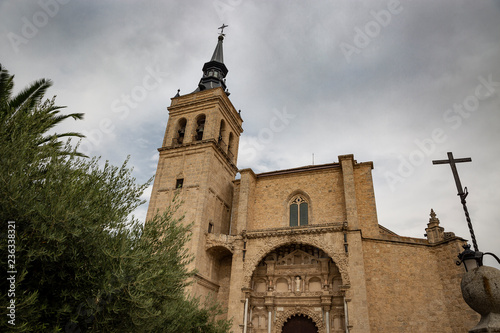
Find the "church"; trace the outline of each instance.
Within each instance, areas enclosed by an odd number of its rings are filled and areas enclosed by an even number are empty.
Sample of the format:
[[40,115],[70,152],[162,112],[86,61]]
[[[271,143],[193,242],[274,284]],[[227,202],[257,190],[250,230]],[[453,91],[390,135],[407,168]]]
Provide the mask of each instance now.
[[451,232],[446,233],[434,211],[430,209],[430,218],[422,217],[422,231],[426,238],[402,237],[378,223],[372,176],[373,162],[358,162],[353,155],[339,155],[335,163],[307,166],[261,173],[237,168],[239,138],[243,131],[243,119],[230,100],[225,78],[228,72],[223,60],[223,35],[221,31],[211,59],[202,66],[202,78],[193,93],[174,96],[168,109],[168,122],[159,154],[159,160],[146,219],[169,206],[176,195],[183,201],[180,209],[186,223],[194,223],[189,248],[194,257],[190,267],[198,270],[189,292],[202,297],[212,295],[227,311],[224,316],[232,320],[232,333],[301,333],[434,332],[445,333],[466,332],[478,322],[479,317],[463,300],[459,284],[464,270],[455,264],[465,240]]

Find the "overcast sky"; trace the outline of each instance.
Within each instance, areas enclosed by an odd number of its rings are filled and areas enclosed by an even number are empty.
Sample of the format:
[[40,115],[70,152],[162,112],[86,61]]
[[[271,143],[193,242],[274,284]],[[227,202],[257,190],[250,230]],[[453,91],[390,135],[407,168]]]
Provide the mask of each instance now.
[[[373,175],[379,223],[403,236],[423,237],[432,207],[446,230],[471,239],[449,165],[432,165],[432,160],[445,159],[447,152],[453,152],[456,158],[471,157],[473,162],[458,164],[462,184],[469,189],[468,205],[481,252],[500,252],[500,1],[307,1],[261,1],[239,0],[189,1],[92,1],[44,0],[36,1],[2,0],[0,4],[0,63],[16,76],[16,88],[20,89],[36,79],[49,77],[54,83],[47,96],[57,95],[57,104],[68,106],[67,112],[85,112],[85,121],[66,123],[59,131],[76,130],[88,135],[80,148],[89,154],[100,156],[118,166],[129,154],[137,181],[144,182],[154,174],[168,116],[167,107],[179,88],[182,94],[193,92],[201,77],[203,64],[209,60],[217,42],[218,27],[225,22],[224,60],[228,70],[227,83],[234,106],[242,111],[244,133],[241,137],[238,166],[260,172],[304,166],[314,164],[338,162],[338,155],[353,154],[358,162],[374,161]],[[144,205],[136,214],[143,219],[148,206]],[[271,126],[276,116],[282,126]]]

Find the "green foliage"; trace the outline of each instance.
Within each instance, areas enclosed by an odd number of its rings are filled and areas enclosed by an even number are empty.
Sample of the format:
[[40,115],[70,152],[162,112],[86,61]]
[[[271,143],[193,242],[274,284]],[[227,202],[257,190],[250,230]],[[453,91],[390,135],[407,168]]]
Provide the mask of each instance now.
[[42,102],[43,95],[51,82],[43,80],[37,81],[17,95],[12,97],[13,77],[2,69],[0,75],[0,221],[2,221],[0,267],[7,268],[7,221],[15,221],[16,239],[15,267],[17,271],[15,297],[16,303],[16,326],[8,325],[6,312],[8,281],[1,279],[0,309],[0,329],[8,327],[14,332],[189,332],[220,333],[229,331],[229,321],[215,319],[220,312],[219,306],[211,299],[200,305],[200,300],[186,296],[184,290],[194,273],[185,267],[192,259],[186,250],[190,226],[173,217],[179,204],[174,202],[170,209],[144,224],[129,216],[142,202],[140,196],[149,183],[137,185],[126,162],[118,168],[96,158],[83,160],[74,148],[59,141],[62,137],[81,136],[77,133],[47,134],[56,124],[69,117],[81,120],[81,114],[58,115],[60,107],[54,107],[54,100]]
[[[14,75],[9,74],[0,64],[0,124],[2,124],[2,138],[7,143],[12,143],[21,137],[27,139],[29,144],[34,148],[45,148],[43,149],[35,149],[30,152],[35,153],[52,152],[57,151],[62,154],[68,153],[63,147],[63,142],[58,139],[66,137],[83,137],[82,134],[73,132],[63,133],[46,133],[66,119],[71,118],[78,120],[83,119],[83,113],[73,113],[65,115],[59,113],[64,107],[54,105],[55,97],[51,100],[42,101],[46,91],[52,84],[51,80],[42,79],[36,81],[13,97],[14,79]],[[82,153],[72,152],[79,156],[84,156]]]

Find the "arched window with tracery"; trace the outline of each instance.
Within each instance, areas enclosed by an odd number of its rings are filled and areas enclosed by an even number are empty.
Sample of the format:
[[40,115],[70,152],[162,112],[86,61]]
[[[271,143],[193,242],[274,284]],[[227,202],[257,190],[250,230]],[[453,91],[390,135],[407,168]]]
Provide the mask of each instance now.
[[309,205],[305,197],[301,195],[296,195],[291,201],[289,207],[289,225],[293,227],[294,226],[301,226],[308,225],[308,213]]

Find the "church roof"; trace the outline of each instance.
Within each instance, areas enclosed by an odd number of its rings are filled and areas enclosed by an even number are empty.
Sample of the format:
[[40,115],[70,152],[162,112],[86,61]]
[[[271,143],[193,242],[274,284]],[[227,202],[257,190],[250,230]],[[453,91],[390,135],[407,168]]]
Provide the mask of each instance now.
[[308,171],[313,171],[332,168],[339,167],[340,167],[340,163],[328,163],[330,164],[314,165],[304,166],[295,168],[280,170],[273,171],[256,174],[257,177],[261,177],[278,175],[285,174],[301,172]]
[[[256,177],[263,177],[279,175],[285,174],[314,171],[333,168],[340,168],[340,164],[338,161],[333,163],[324,164],[318,165],[312,165],[304,166],[288,169],[278,170],[266,172],[255,174]],[[354,161],[355,165],[369,165],[373,170],[373,162],[369,161],[370,162],[360,162]]]
[[399,236],[398,234],[379,224],[378,227],[379,225],[379,230],[381,233],[390,235]]

